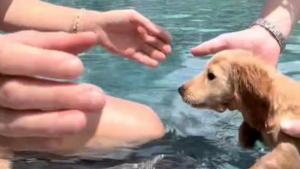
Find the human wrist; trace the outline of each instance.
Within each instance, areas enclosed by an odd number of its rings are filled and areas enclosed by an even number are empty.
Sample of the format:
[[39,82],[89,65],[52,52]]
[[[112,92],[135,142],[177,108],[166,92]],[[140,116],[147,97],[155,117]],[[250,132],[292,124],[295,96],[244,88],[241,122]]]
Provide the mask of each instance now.
[[[281,31],[285,38],[287,38],[291,33],[295,25],[297,24],[300,12],[299,8],[300,2],[299,0],[289,0],[284,2],[281,0],[267,0],[259,16],[259,18],[261,18],[270,22],[274,25]],[[286,8],[288,7],[294,7],[292,8]]]
[[[78,15],[80,15],[81,15],[79,20],[78,23],[77,32],[82,32],[91,31],[96,32],[97,29],[99,29],[99,27],[102,27],[102,23],[105,22],[105,18],[103,17],[103,13],[105,12],[101,12],[90,10],[81,10],[82,13],[80,14],[80,11],[78,11],[76,16],[78,19]],[[72,23],[75,24],[76,22]],[[73,24],[72,26],[74,26]]]
[[264,20],[265,20],[275,26],[282,34],[285,39],[288,38],[288,37],[291,33],[294,26],[294,22],[293,24],[292,21],[288,19],[285,20],[275,19],[272,17],[259,17]]
[[256,36],[257,41],[253,43],[263,44],[265,46],[267,45],[274,50],[278,51],[280,54],[280,51],[281,49],[279,44],[276,39],[269,31],[262,27],[258,25],[254,25],[250,28],[249,28],[252,32],[253,30],[253,36]]
[[257,26],[264,29],[265,31],[263,32],[269,32],[267,33],[269,34],[265,33],[261,35],[266,35],[267,38],[271,36],[267,36],[267,35],[271,35],[273,38],[278,44],[280,48],[280,53],[285,49],[286,43],[286,37],[278,27],[271,22],[267,21],[269,20],[259,18],[250,26]]

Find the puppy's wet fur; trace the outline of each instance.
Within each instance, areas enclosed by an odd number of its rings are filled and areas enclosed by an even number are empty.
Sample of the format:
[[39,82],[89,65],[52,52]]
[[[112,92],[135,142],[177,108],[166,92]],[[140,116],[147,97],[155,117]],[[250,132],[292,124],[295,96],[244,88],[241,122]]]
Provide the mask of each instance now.
[[300,139],[287,135],[280,130],[280,121],[286,118],[300,120],[300,83],[297,82],[282,74],[272,67],[268,66],[250,51],[238,49],[233,50],[224,50],[214,55],[201,74],[183,84],[178,90],[184,102],[185,102],[196,108],[205,109],[211,109],[221,113],[227,110],[237,110],[241,113],[244,120],[239,129],[239,145],[245,149],[252,149],[256,141],[260,141],[266,146],[272,149],[272,151],[258,160],[250,169],[300,169],[300,159],[299,155],[300,145]]

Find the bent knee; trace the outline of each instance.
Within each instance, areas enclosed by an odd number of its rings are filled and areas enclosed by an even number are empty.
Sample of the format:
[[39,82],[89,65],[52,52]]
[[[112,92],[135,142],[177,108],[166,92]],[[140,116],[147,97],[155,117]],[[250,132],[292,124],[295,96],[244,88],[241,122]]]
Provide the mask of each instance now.
[[107,96],[106,100],[106,104],[103,113],[103,123],[104,121],[107,125],[107,129],[109,125],[110,127],[114,126],[115,130],[114,129],[114,134],[119,135],[116,137],[122,138],[122,140],[126,140],[127,144],[131,146],[140,145],[148,142],[154,140],[159,139],[164,136],[165,130],[163,124],[158,116],[151,108],[147,106],[142,104],[108,96]]
[[144,123],[140,125],[144,127],[143,128],[145,136],[146,137],[150,140],[152,140],[159,139],[163,137],[165,133],[165,130],[162,122],[154,110],[147,106],[143,105],[144,109],[145,110],[141,112],[144,116],[144,120],[140,123]]
[[[127,134],[131,135],[131,137],[128,137],[128,146],[139,146],[146,143],[159,139],[163,137],[165,133],[165,130],[163,124],[156,113],[149,107],[144,105],[139,105],[138,107],[133,114],[139,114],[137,115],[133,115],[131,118],[130,116],[127,125],[128,129]],[[126,126],[122,126],[125,127],[126,129]]]

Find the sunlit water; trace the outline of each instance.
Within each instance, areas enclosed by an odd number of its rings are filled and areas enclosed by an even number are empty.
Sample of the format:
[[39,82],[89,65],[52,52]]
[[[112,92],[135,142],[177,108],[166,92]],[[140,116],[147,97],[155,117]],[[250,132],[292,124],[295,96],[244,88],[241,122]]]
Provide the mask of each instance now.
[[[219,35],[226,32],[238,31],[247,27],[255,20],[264,2],[257,0],[191,0],[187,1],[177,0],[56,0],[52,3],[70,6],[82,7],[102,11],[117,9],[126,9],[133,8],[139,11],[169,31],[174,39],[172,46],[172,55],[156,70],[149,69],[132,62],[105,52],[99,48],[88,53],[82,58],[85,65],[85,75],[78,81],[91,83],[100,86],[110,95],[143,103],[153,108],[164,122],[168,132],[164,139],[134,150],[121,150],[117,153],[108,155],[105,160],[82,160],[65,163],[49,160],[25,159],[16,161],[13,166],[14,169],[96,169],[104,168],[121,169],[133,168],[148,169],[154,168],[161,169],[240,169],[249,167],[257,158],[263,154],[262,150],[258,148],[252,151],[246,152],[240,150],[237,145],[237,130],[241,122],[241,116],[236,112],[226,112],[222,114],[218,114],[208,111],[201,111],[191,108],[182,102],[176,90],[184,82],[200,72],[209,57],[205,58],[193,58],[189,52],[190,48]],[[299,79],[300,56],[299,45],[300,38],[299,33],[300,29],[297,27],[290,39],[286,49],[281,58],[279,68],[282,72],[294,78]]]

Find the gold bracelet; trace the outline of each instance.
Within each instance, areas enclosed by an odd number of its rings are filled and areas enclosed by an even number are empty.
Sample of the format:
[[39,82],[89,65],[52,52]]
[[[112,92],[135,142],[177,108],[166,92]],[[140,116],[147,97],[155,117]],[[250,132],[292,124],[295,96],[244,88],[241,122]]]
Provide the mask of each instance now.
[[78,13],[76,17],[76,20],[72,28],[71,32],[73,33],[77,33],[78,31],[79,24],[80,20],[82,14],[85,9],[83,8],[81,8]]

